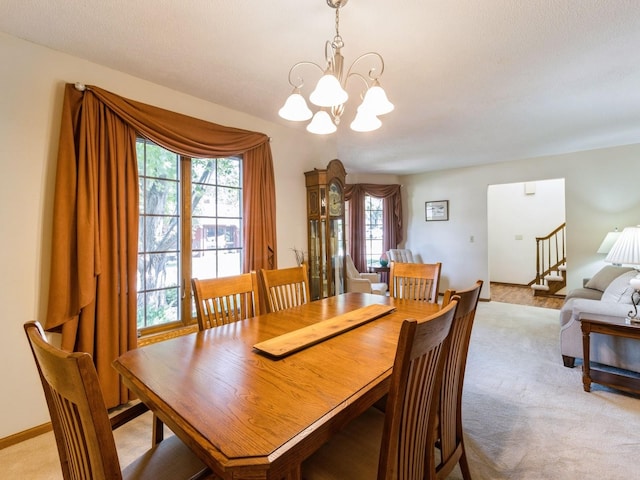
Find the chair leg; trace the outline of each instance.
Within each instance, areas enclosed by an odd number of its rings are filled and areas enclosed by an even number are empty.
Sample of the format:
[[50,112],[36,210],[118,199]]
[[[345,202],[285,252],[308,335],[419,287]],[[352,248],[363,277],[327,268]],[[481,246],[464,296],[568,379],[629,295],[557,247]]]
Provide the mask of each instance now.
[[470,471],[468,463],[466,456],[466,453],[464,448],[464,444],[462,443],[461,449],[462,447],[461,455],[459,461],[459,463],[462,474],[464,480],[472,480]]
[[163,440],[164,426],[163,422],[154,414],[153,418],[152,435],[152,444],[154,445],[158,444]]

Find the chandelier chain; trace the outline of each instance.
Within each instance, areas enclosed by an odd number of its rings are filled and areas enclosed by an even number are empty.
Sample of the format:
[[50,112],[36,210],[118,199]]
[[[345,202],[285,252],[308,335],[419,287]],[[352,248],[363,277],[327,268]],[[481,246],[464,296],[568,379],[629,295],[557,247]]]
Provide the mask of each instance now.
[[336,8],[335,27],[336,34],[335,36],[332,44],[333,48],[338,49],[340,49],[345,46],[341,36],[339,32],[339,19],[340,5]]

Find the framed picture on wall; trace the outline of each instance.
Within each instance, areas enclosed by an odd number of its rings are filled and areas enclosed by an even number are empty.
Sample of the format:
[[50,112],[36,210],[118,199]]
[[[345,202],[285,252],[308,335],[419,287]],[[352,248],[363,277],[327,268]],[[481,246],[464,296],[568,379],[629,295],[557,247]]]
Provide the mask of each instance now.
[[439,201],[429,201],[425,202],[425,217],[426,221],[445,221],[449,220],[449,204],[448,200],[441,200]]

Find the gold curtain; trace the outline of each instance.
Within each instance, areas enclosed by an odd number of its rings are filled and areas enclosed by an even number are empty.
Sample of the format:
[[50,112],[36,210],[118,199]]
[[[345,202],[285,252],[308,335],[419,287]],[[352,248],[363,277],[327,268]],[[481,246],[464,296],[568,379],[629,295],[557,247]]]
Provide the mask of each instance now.
[[365,194],[379,198],[383,198],[383,251],[387,251],[392,248],[396,248],[403,238],[402,227],[402,211],[401,186],[396,184],[390,185],[368,184],[347,184],[345,188],[345,200],[350,201],[349,212],[349,233],[350,237],[349,252],[357,271],[367,271],[365,243],[361,240],[365,238]]
[[88,86],[84,92],[77,90],[73,84],[66,84],[65,89],[55,185],[51,272],[46,329],[62,328],[62,348],[92,353],[107,405],[113,407],[128,400],[128,394],[110,363],[119,355],[136,346],[136,289],[138,226],[138,185],[135,141],[138,133],[176,153],[196,157],[220,157],[242,154],[245,179],[243,184],[245,271],[271,267],[276,263],[275,204],[275,184],[269,138],[263,134],[222,126],[127,99],[93,86]]

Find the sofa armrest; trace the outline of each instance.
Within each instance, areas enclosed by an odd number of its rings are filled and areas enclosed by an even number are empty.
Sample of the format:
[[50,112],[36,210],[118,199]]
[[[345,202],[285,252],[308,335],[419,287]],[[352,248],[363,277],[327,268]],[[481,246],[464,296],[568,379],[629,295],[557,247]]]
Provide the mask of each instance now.
[[361,279],[365,279],[371,282],[372,283],[376,283],[380,282],[380,279],[379,274],[375,273],[360,273],[360,277]]
[[626,317],[629,311],[633,308],[631,304],[609,302],[605,302],[597,300],[574,298],[572,311],[575,318],[580,319],[582,315],[594,314],[599,316],[618,317],[616,318]]

